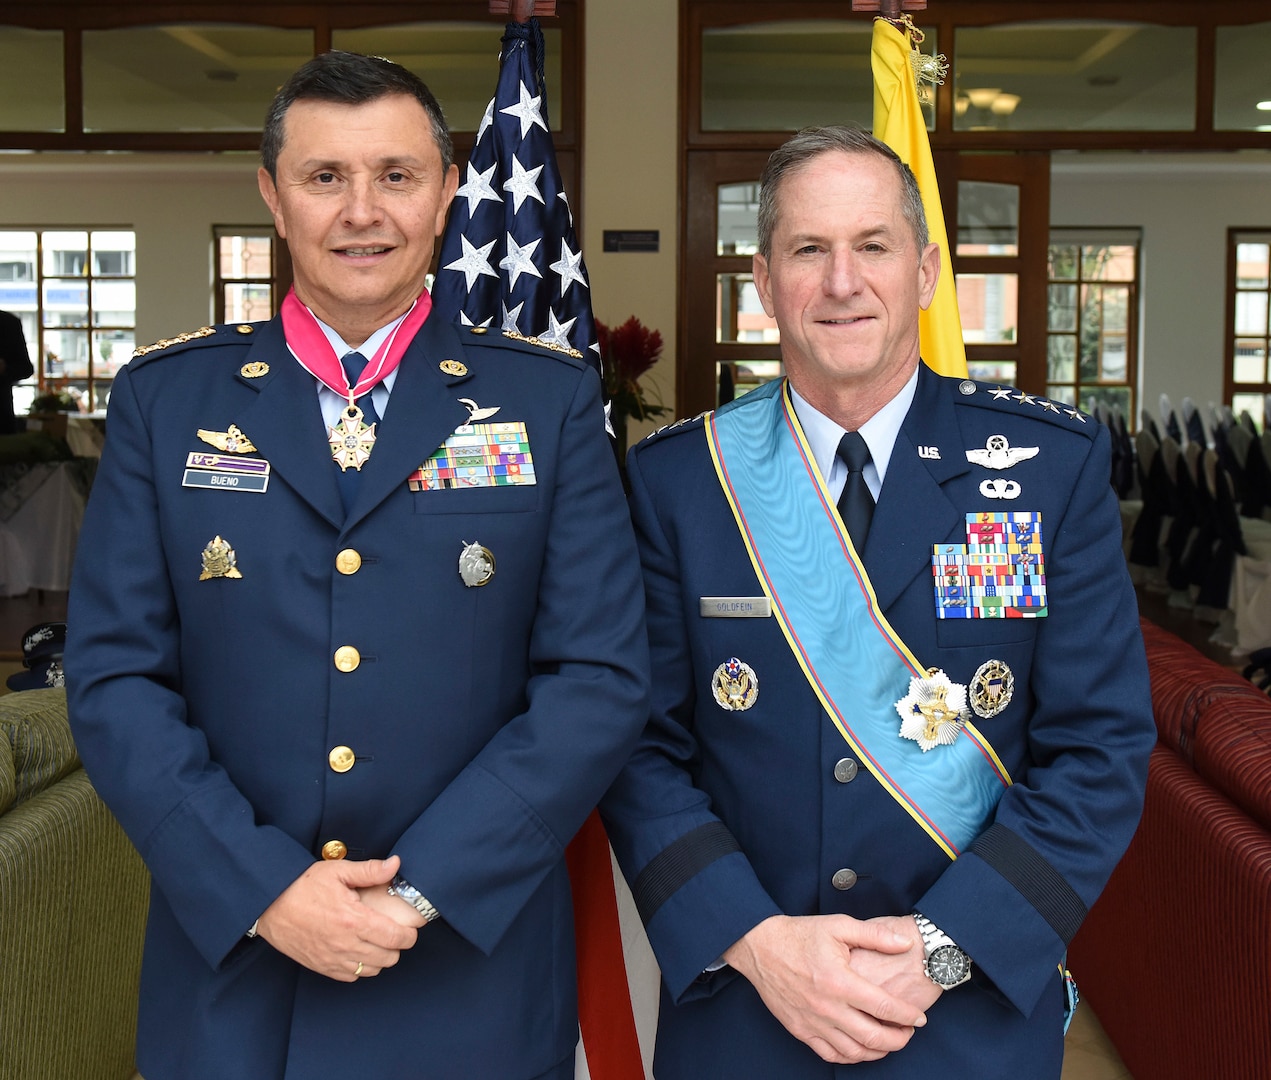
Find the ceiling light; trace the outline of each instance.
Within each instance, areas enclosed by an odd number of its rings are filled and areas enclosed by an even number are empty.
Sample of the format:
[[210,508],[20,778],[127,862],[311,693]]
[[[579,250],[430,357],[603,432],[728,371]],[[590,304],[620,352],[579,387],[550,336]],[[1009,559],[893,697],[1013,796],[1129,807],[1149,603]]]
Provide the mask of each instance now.
[[1021,100],[1020,95],[1007,93],[1001,93],[991,102],[990,109],[994,114],[1002,116],[1009,116],[1015,111]]
[[968,90],[967,94],[972,105],[979,109],[985,109],[990,107],[995,99],[1001,94],[1001,88],[977,88]]
[[1271,100],[1265,100],[1257,103],[1256,108],[1261,111],[1271,111]]

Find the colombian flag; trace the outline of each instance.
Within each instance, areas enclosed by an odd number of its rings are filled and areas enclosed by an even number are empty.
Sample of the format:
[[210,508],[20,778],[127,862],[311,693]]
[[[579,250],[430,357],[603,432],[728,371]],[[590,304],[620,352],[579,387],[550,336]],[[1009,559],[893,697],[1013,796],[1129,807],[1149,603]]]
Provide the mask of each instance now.
[[941,271],[932,305],[920,315],[920,345],[922,358],[935,371],[945,376],[966,377],[967,369],[949,245],[925,122],[917,95],[917,86],[910,60],[911,47],[908,35],[881,17],[874,22],[871,59],[874,83],[873,135],[893,149],[915,174],[921,191],[931,240],[940,246]]

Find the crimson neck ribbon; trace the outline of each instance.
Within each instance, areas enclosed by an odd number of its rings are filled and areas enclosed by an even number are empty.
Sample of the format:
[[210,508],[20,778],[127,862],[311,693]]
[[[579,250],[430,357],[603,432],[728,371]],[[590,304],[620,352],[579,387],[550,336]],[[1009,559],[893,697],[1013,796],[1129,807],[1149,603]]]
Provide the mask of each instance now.
[[341,362],[311,310],[297,297],[293,286],[288,292],[281,306],[281,314],[286,344],[302,367],[331,390],[352,403],[378,385],[399,366],[402,356],[431,312],[432,302],[427,290],[422,292],[405,316],[370,358],[356,384],[351,387]]

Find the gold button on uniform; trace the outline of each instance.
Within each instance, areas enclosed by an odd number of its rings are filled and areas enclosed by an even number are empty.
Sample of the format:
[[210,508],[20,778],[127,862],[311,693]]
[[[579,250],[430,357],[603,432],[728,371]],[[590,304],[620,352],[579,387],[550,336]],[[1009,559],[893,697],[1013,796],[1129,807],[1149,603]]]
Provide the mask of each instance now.
[[334,663],[338,670],[346,673],[354,671],[360,664],[361,657],[357,649],[351,646],[342,646],[334,653]]
[[337,773],[345,773],[352,769],[355,763],[355,753],[349,746],[340,745],[332,749],[328,756],[330,768]]
[[343,575],[351,575],[356,573],[362,565],[362,559],[359,552],[351,548],[342,549],[337,555],[335,562],[336,569]]
[[347,854],[347,847],[341,840],[330,840],[323,845],[321,852],[323,859],[329,861],[334,861],[344,859]]

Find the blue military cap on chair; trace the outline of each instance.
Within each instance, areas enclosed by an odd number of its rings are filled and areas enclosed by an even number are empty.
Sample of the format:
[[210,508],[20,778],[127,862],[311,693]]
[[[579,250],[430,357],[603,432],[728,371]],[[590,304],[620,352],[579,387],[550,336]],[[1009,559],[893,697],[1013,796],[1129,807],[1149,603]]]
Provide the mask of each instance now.
[[5,680],[9,690],[16,691],[64,686],[62,660],[66,637],[66,624],[62,622],[47,622],[36,625],[25,632],[22,642],[24,670],[16,673]]

